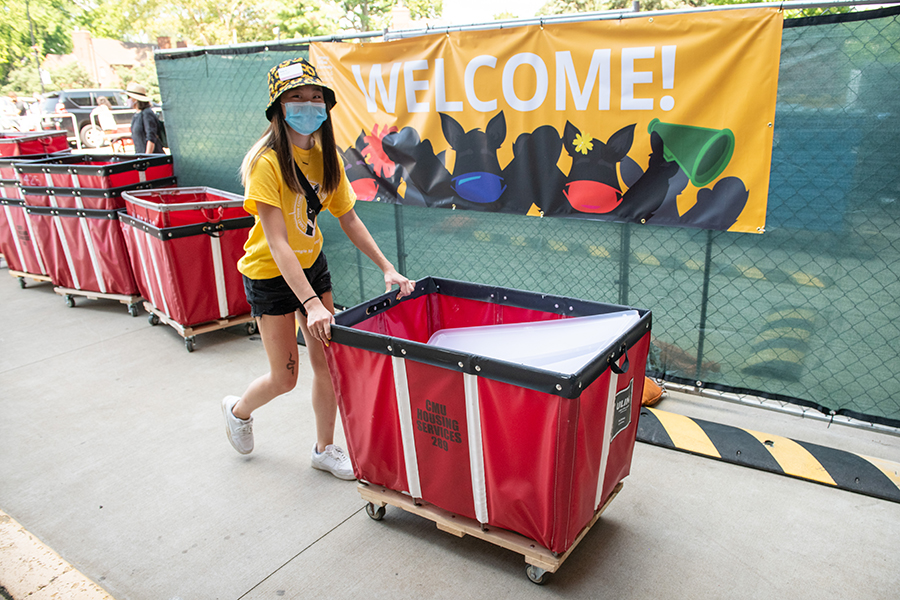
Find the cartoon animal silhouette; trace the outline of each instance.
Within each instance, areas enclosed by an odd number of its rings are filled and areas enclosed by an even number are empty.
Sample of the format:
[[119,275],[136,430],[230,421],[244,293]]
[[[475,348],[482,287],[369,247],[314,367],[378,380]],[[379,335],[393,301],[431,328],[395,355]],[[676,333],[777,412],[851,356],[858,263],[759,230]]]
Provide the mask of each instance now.
[[397,190],[402,180],[402,172],[399,166],[387,158],[382,149],[383,138],[397,129],[385,127],[380,131],[377,123],[373,128],[372,134],[368,134],[363,130],[357,138],[355,146],[340,152],[348,178],[358,199],[364,201],[378,200],[393,203],[399,200]]
[[527,213],[534,204],[546,215],[561,215],[573,212],[563,193],[566,176],[557,165],[562,149],[562,139],[554,127],[546,125],[537,128],[531,133],[524,133],[518,136],[513,146],[514,157],[502,171],[502,175],[508,187],[501,202],[504,212]]
[[[648,222],[651,224],[685,226],[703,229],[727,230],[736,223],[749,198],[749,193],[742,180],[736,177],[726,177],[719,180],[712,189],[704,188],[698,190],[695,204],[682,215],[678,215],[677,200],[667,197],[662,206]],[[684,181],[682,189],[688,182],[687,175],[680,171],[678,177]]]
[[450,185],[450,175],[444,165],[444,152],[436,155],[430,140],[421,140],[417,131],[411,127],[404,127],[399,132],[388,134],[383,141],[383,147],[386,155],[393,161],[405,169],[407,182],[406,195],[415,189],[423,199],[424,205],[432,207],[449,207],[458,201]]
[[451,116],[440,112],[443,135],[456,155],[452,174],[446,169],[443,151],[439,156],[435,154],[430,140],[420,140],[418,131],[408,127],[386,136],[383,142],[385,154],[392,160],[405,168],[413,185],[421,194],[427,206],[449,207],[453,205],[474,210],[499,210],[498,201],[507,189],[497,157],[497,151],[505,140],[507,127],[502,111],[490,120],[484,131],[477,128],[467,131]]
[[[623,195],[616,166],[624,161],[633,143],[635,124],[629,125],[612,134],[606,143],[582,132],[567,120],[564,131],[564,145],[572,160],[572,165],[565,184],[564,193],[569,203],[575,210],[583,213],[606,214],[614,217],[618,220],[644,222],[651,217],[667,197],[670,179],[680,171],[678,164],[663,157],[663,141],[657,133],[651,134],[651,152],[648,167],[633,183]],[[633,173],[638,166],[631,161],[629,166]]]

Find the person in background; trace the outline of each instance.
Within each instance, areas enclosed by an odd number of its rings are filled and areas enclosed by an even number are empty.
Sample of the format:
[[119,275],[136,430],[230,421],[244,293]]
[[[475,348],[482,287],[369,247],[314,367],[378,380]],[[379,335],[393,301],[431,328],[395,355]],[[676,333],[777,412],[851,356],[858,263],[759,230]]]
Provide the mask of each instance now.
[[345,480],[354,479],[350,458],[333,442],[338,407],[323,348],[329,342],[334,310],[330,272],[322,249],[323,239],[316,219],[319,209],[326,209],[337,219],[346,236],[383,272],[386,290],[397,284],[400,297],[413,293],[415,283],[399,273],[385,257],[353,208],[356,198],[337,152],[330,110],[336,103],[334,91],[324,85],[311,64],[301,57],[280,63],[268,72],[269,102],[265,112],[270,126],[247,153],[240,168],[245,191],[244,208],[256,218],[238,263],[252,315],[256,317],[269,364],[269,372],[252,382],[242,396],[226,396],[222,402],[228,440],[241,455],[253,451],[252,412],[297,386],[299,356],[295,325],[299,322],[313,372],[312,399],[317,438],[311,450],[311,466]]
[[8,96],[10,100],[13,104],[18,112],[18,116],[26,116],[28,108],[25,102],[19,99],[15,92],[9,92]]
[[117,129],[117,125],[114,117],[111,111],[112,107],[110,101],[105,96],[100,96],[97,100],[97,106],[91,111],[91,115],[96,117],[98,126],[105,131],[109,131]]
[[159,119],[151,107],[147,89],[142,85],[133,82],[128,84],[126,91],[131,108],[137,111],[131,121],[131,134],[136,153],[161,154],[165,153],[159,139],[160,123]]

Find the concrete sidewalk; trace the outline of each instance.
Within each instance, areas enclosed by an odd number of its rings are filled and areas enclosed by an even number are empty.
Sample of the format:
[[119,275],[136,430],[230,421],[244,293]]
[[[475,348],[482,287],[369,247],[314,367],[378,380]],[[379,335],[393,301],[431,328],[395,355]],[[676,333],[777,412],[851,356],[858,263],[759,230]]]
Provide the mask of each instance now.
[[[240,457],[226,441],[219,402],[225,394],[238,394],[268,367],[260,340],[237,327],[197,336],[196,351],[189,354],[175,329],[129,316],[123,303],[76,298],[77,306],[69,309],[49,284],[29,282],[26,290],[0,268],[0,509],[116,600],[172,600],[292,598],[516,598],[750,599],[897,598],[900,567],[900,504],[639,443],[623,491],[545,587],[527,580],[523,556],[470,537],[458,538],[438,530],[432,522],[389,507],[383,522],[370,520],[353,482],[344,482],[308,467],[314,432],[307,364],[296,390],[255,414],[256,451]],[[900,440],[892,435],[674,393],[658,406],[665,410],[900,462]],[[15,598],[76,597],[44,588],[16,589],[24,574],[0,558],[0,582]],[[10,557],[4,541],[0,554]]]

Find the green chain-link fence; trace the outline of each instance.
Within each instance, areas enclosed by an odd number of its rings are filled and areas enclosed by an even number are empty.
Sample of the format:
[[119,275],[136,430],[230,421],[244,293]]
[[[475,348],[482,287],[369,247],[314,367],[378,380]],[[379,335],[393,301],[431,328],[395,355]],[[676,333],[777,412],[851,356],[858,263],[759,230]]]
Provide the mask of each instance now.
[[[410,207],[377,203],[357,203],[357,210],[387,256],[410,278],[432,275],[652,309],[655,319],[649,372],[669,380],[779,399],[887,425],[900,426],[900,183],[900,7],[856,12],[845,6],[834,14],[785,20],[766,233],[757,235]],[[287,58],[307,54],[306,45],[227,48],[157,54],[157,68],[179,185],[204,185],[240,192],[237,170],[244,153],[263,131],[267,69]],[[381,273],[347,241],[334,218],[320,217],[338,304],[350,306],[383,292]]]

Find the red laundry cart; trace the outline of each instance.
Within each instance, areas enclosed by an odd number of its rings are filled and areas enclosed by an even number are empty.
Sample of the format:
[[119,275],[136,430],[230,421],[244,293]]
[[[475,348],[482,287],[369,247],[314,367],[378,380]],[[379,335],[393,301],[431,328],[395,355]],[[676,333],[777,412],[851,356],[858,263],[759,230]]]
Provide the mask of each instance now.
[[119,221],[120,210],[105,210],[35,206],[26,205],[27,212],[32,220],[45,266],[57,293],[65,297],[66,304],[71,307],[75,306],[74,296],[83,296],[94,299],[102,298],[116,300],[127,305],[129,314],[137,317],[140,297],[131,269],[127,250]]
[[[556,570],[619,490],[621,480],[628,475],[635,441],[650,336],[651,312],[633,309],[633,324],[589,350],[575,372],[559,372],[428,343],[440,333],[482,326],[563,324],[564,319],[613,315],[625,307],[430,277],[417,282],[414,294],[397,301],[395,291],[338,314],[326,355],[337,397],[351,459],[369,515],[377,520],[384,516],[384,505],[391,504],[435,520],[439,528],[461,535],[470,534],[526,555],[528,577],[537,583]],[[542,342],[536,339],[533,352],[542,353]]]
[[42,130],[32,132],[0,131],[0,156],[9,157],[14,156],[52,153],[68,149],[67,133],[63,131]]
[[[134,274],[142,294],[149,301],[144,303],[153,325],[163,322],[173,327],[184,338],[187,351],[194,351],[195,335],[235,325],[246,324],[248,333],[254,333],[256,325],[245,297],[242,278],[236,267],[254,219],[242,209],[243,200],[240,196],[209,188],[174,188],[124,193],[128,214],[122,218]],[[242,215],[235,218],[221,218],[229,215]],[[171,226],[163,223],[178,223]]]
[[22,186],[37,187],[76,188],[101,188],[108,189],[132,186],[154,180],[166,179],[174,177],[173,159],[171,155],[147,154],[128,155],[114,154],[69,154],[62,156],[55,156],[16,165],[16,175]]
[[[4,256],[10,270],[10,274],[19,279],[20,286],[24,288],[26,277],[40,281],[51,281],[41,256],[34,225],[25,208],[23,200],[13,198],[1,197],[0,202],[0,251]],[[5,194],[8,187],[0,184],[0,188]]]
[[64,155],[67,151],[57,153],[10,156],[0,157],[0,225],[0,251],[5,257],[12,275],[19,278],[20,285],[25,288],[25,277],[41,281],[51,281],[41,260],[37,241],[29,218],[24,208],[24,202],[15,172],[16,164]]

